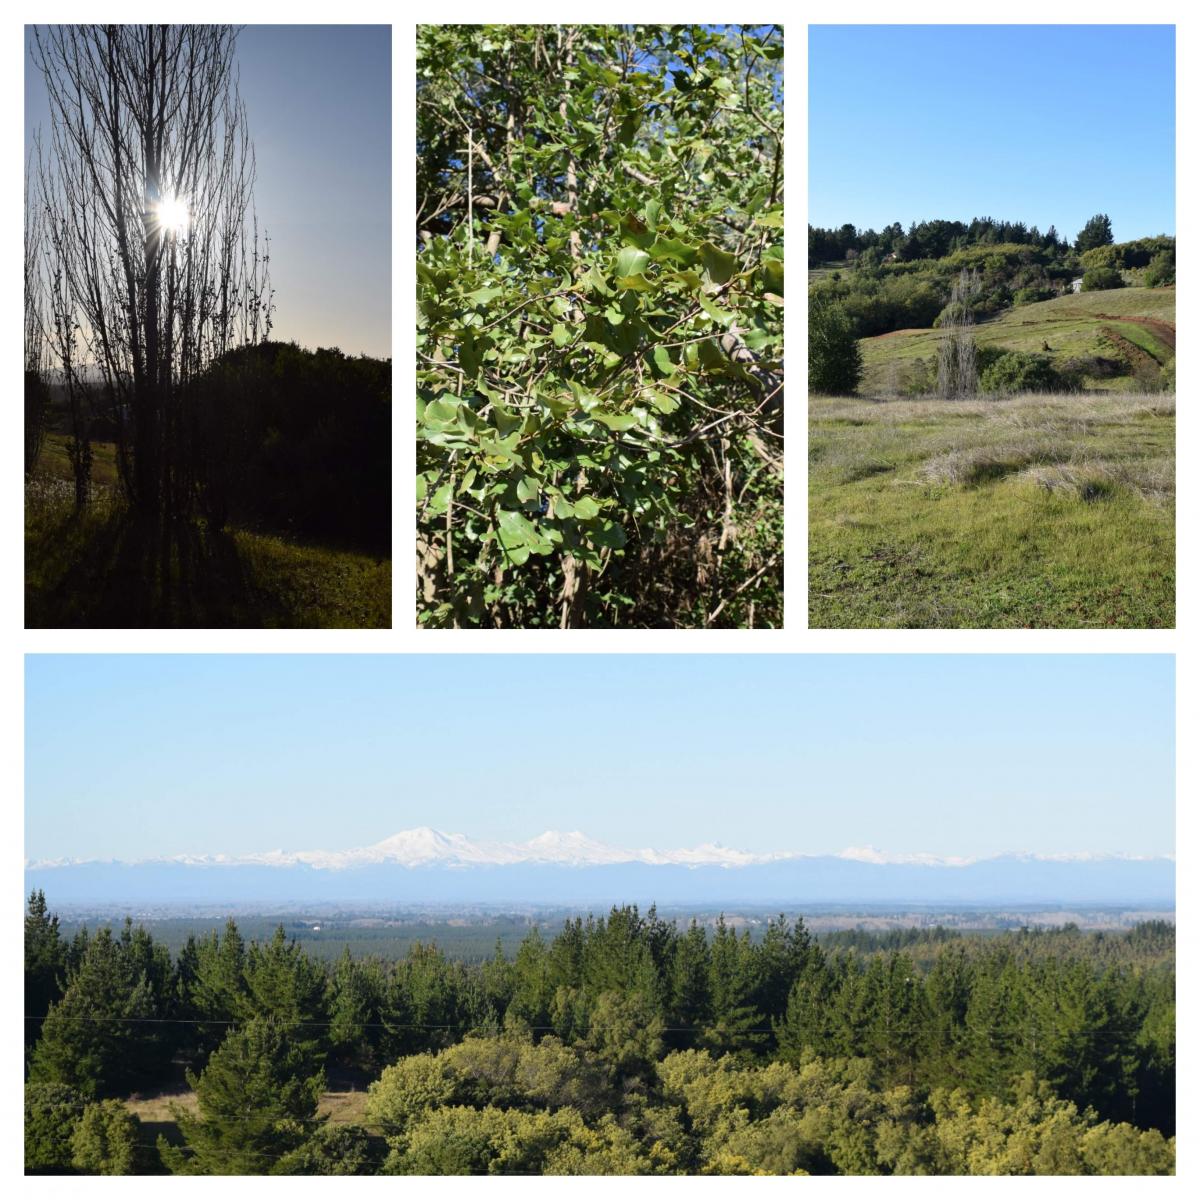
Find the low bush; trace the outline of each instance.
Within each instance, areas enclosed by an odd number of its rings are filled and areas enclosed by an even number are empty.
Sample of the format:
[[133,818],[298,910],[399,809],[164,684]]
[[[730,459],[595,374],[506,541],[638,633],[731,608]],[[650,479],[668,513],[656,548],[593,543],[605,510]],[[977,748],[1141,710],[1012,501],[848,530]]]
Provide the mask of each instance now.
[[1083,276],[1081,290],[1085,292],[1117,289],[1124,286],[1124,281],[1119,271],[1112,268],[1098,267],[1086,270]]
[[980,388],[983,392],[1001,393],[1056,391],[1061,389],[1062,383],[1049,357],[1043,354],[1015,351],[1009,351],[999,355],[983,366],[980,372]]

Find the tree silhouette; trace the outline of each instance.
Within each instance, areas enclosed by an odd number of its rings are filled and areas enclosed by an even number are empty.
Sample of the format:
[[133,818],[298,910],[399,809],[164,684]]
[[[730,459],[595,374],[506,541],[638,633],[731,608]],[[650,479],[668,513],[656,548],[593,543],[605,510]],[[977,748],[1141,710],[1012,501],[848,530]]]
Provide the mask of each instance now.
[[117,430],[117,464],[127,498],[142,515],[169,521],[192,513],[203,484],[188,448],[197,415],[188,411],[189,387],[213,360],[238,345],[262,341],[270,331],[269,252],[253,209],[254,158],[234,62],[236,31],[228,26],[91,25],[34,29],[33,59],[45,79],[51,116],[49,143],[37,162],[36,186],[46,247],[41,268],[47,330],[71,401],[78,501],[82,502],[90,456],[83,403],[85,393]]

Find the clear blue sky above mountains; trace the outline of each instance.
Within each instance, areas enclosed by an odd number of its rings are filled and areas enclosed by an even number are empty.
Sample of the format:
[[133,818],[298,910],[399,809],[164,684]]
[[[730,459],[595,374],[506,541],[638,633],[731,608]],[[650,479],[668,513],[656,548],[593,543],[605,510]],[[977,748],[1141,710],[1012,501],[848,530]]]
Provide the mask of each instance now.
[[825,228],[850,222],[863,229],[935,218],[965,220],[979,215],[1049,227],[1072,239],[1094,212],[1108,212],[1117,241],[1175,231],[1175,51],[1173,26],[898,25],[890,26],[812,26],[809,30],[809,222]]
[[868,843],[889,851],[977,856],[1013,850],[1174,852],[1174,677],[1170,656],[549,655],[29,656],[26,671],[26,855],[30,860],[354,848],[421,824],[480,838],[524,840],[550,829],[582,831],[616,845],[665,849],[716,841],[741,849],[831,852]]
[[[258,179],[255,194],[259,219],[271,237],[271,269],[277,307],[273,337],[308,347],[337,347],[349,354],[391,355],[391,31],[389,26],[250,26],[237,36],[240,83],[256,153]],[[44,85],[26,50],[25,121],[27,147],[32,132],[50,121]],[[32,41],[32,30],[25,28],[26,46]]]

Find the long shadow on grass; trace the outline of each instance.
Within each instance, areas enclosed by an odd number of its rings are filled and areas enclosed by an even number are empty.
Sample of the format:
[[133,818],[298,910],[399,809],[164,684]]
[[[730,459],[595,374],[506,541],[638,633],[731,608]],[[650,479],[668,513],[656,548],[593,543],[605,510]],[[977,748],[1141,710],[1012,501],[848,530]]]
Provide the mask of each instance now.
[[67,515],[27,549],[26,576],[40,580],[43,585],[26,593],[26,627],[142,628],[165,627],[259,627],[282,616],[254,584],[230,534],[208,530],[195,523],[148,520],[119,510],[106,517]]

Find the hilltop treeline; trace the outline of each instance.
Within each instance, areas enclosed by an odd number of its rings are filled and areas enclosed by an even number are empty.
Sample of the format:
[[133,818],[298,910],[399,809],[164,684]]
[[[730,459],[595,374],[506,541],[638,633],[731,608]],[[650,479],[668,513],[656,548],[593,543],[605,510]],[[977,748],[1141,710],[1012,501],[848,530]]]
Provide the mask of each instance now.
[[[515,954],[470,966],[450,961],[434,946],[417,946],[400,962],[344,957],[330,965],[314,962],[279,929],[269,942],[245,944],[235,923],[185,945],[174,959],[141,927],[62,938],[38,893],[26,918],[26,1168],[323,1173],[1159,1173],[1173,1170],[1174,1012],[1173,929],[1160,924],[1102,937],[1071,930],[980,939],[936,936],[899,949],[822,948],[799,921],[775,920],[757,941],[726,926],[682,928],[631,907],[566,924],[551,940],[532,930]],[[179,1144],[151,1144],[118,1099],[168,1080],[186,1063],[200,1115],[178,1112]],[[374,1076],[363,1125],[327,1125],[316,1113],[327,1070],[350,1067]]]
[[1083,290],[1102,290],[1129,285],[1162,286],[1175,283],[1175,238],[1160,235],[1114,245],[1108,218],[1098,213],[1073,243],[1059,237],[1053,226],[1043,235],[1036,226],[978,218],[969,222],[937,220],[915,223],[906,231],[897,223],[878,233],[846,225],[838,229],[809,228],[809,268],[834,267],[812,283],[811,294],[837,302],[851,322],[855,337],[869,337],[906,328],[936,327],[949,305],[952,287],[966,269],[976,280],[967,303],[975,320],[984,319],[1011,307],[1051,299],[1069,292],[1074,281],[1081,279]]
[[366,356],[350,357],[335,349],[305,350],[291,343],[268,342],[234,351],[215,363],[197,384],[190,409],[195,415],[195,440],[208,485],[204,492],[205,512],[220,524],[228,520],[316,540],[334,542],[390,554],[390,512],[391,362]]

